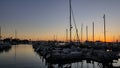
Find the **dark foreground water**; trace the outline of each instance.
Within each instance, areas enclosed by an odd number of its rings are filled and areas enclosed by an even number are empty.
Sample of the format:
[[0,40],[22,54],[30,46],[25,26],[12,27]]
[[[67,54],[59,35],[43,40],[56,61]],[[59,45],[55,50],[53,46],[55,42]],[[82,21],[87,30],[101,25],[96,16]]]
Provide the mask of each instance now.
[[[88,62],[88,61],[83,60],[79,62],[70,63],[66,64],[55,64],[47,63],[43,57],[39,55],[35,52],[34,51],[32,47],[32,45],[18,45],[16,46],[14,45],[8,50],[0,52],[0,68],[67,68],[65,67],[74,68],[102,68],[104,67],[102,63],[95,62],[91,61]],[[112,63],[113,66],[120,66],[120,61],[119,59],[116,63]]]

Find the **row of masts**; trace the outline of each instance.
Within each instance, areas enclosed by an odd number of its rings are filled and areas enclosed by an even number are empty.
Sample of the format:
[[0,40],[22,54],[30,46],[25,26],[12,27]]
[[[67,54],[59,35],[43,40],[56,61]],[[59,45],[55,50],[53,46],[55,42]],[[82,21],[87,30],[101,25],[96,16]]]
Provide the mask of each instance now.
[[[79,38],[77,26],[76,26],[74,17],[73,12],[71,5],[71,0],[69,0],[69,9],[70,13],[69,11],[70,15],[70,18],[69,16],[70,19],[69,18],[70,21],[70,25],[69,29],[70,35],[70,44],[72,41],[72,28],[71,19],[73,15],[73,19],[75,26],[76,30],[77,40],[80,41]],[[103,17],[104,21],[104,41],[106,44],[106,28],[105,17],[105,13]],[[83,38],[83,23],[81,26],[81,43],[83,41],[82,36]],[[86,41],[88,41],[88,26],[86,26]],[[68,41],[68,30],[66,28],[66,41]],[[94,21],[93,23],[93,43],[94,41]],[[72,15],[71,16],[71,14],[72,14]]]
[[[106,27],[105,27],[105,18],[104,18],[104,42],[106,42]],[[83,24],[81,25],[81,43],[83,41]],[[88,41],[88,26],[86,26],[86,41]],[[95,28],[94,28],[94,22],[92,23],[92,26],[93,28],[92,29],[93,30],[93,42],[94,42],[94,30]],[[66,29],[66,41],[68,41],[68,29]],[[70,41],[71,41],[71,36],[70,36]],[[78,33],[78,30],[77,30]],[[77,33],[77,34],[79,34]],[[71,34],[70,34],[71,35]],[[100,40],[100,39],[99,40]]]

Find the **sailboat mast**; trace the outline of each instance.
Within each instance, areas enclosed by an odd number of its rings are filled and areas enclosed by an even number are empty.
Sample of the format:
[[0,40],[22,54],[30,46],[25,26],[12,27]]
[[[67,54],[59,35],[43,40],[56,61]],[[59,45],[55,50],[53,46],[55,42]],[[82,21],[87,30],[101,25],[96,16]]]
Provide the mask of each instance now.
[[72,41],[72,36],[71,32],[72,34],[72,29],[71,18],[71,0],[69,0],[69,6],[70,10],[69,8],[70,13],[69,11],[70,15],[70,44]]
[[66,29],[66,42],[68,42],[68,29]]
[[0,27],[0,41],[1,39],[1,25]]
[[94,21],[93,23],[93,43],[94,41]]
[[104,21],[104,41],[106,44],[106,29],[105,18],[105,13],[103,17]]
[[120,41],[120,34],[119,36],[119,43]]
[[15,39],[17,39],[17,30],[15,28]]
[[83,36],[83,23],[81,26],[81,43],[83,40],[82,41]]
[[86,41],[88,41],[88,26],[86,26]]

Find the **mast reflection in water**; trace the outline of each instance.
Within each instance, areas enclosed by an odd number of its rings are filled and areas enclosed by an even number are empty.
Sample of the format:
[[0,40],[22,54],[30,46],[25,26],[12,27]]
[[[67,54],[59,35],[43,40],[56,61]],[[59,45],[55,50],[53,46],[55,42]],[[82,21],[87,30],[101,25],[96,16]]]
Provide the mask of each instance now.
[[118,66],[120,65],[120,60],[117,61],[117,63],[99,63],[94,61],[88,60],[83,60],[74,62],[72,61],[66,62],[68,61],[64,62],[66,61],[60,62],[53,62],[47,61],[42,57],[44,56],[42,56],[38,53],[36,53],[32,47],[32,45],[16,45],[16,48],[15,45],[11,45],[13,46],[11,48],[6,50],[6,52],[4,51],[3,50],[0,54],[0,68],[109,68],[113,66],[113,65]]

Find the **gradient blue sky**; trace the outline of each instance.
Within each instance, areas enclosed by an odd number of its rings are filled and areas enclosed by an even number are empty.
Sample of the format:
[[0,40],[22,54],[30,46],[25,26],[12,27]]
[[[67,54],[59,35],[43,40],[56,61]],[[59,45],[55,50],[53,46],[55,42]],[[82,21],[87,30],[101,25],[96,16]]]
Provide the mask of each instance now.
[[[17,37],[23,39],[23,38],[30,39],[38,40],[39,39],[44,40],[48,40],[53,39],[53,35],[57,35],[58,37],[56,38],[60,39],[64,39],[65,37],[65,32],[66,28],[69,28],[69,0],[0,0],[0,24],[2,28],[2,36],[5,37],[14,37],[15,28],[18,32],[18,33]],[[89,31],[89,39],[91,39],[92,35],[92,23],[94,20],[95,24],[95,38],[96,40],[101,39],[102,41],[103,37],[103,14],[106,14],[106,18],[107,32],[108,39],[111,39],[113,42],[113,37],[114,35],[117,40],[119,38],[120,32],[120,10],[119,5],[120,7],[120,0],[72,0],[72,6],[74,13],[75,18],[77,26],[79,30],[79,36],[80,34],[80,30],[82,22],[83,24],[84,35],[83,37],[85,40],[85,29],[86,25],[88,25]],[[73,37],[75,34],[75,30],[73,27]],[[72,23],[73,25],[73,22]]]

